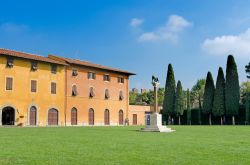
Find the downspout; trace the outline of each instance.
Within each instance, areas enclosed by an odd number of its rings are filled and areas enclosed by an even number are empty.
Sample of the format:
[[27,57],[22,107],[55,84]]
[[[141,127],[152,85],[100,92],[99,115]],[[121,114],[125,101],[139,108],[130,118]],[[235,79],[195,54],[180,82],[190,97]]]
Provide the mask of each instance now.
[[67,66],[65,66],[65,91],[64,89],[65,95],[64,93],[65,97],[65,105],[64,112],[65,124],[64,122],[66,128],[66,117],[67,103]]

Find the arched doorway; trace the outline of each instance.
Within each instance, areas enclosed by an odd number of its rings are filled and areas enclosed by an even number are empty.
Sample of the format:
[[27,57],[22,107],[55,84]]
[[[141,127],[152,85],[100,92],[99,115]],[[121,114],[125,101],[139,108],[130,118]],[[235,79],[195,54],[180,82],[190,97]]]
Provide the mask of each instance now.
[[58,125],[58,110],[57,110],[53,108],[49,110],[48,113],[48,125]]
[[119,113],[119,125],[123,125],[124,116],[123,115],[123,110],[120,110]]
[[9,106],[4,108],[3,107],[2,114],[2,125],[14,125],[15,123],[15,109]]
[[72,108],[71,113],[71,125],[77,125],[77,109],[76,108]]
[[37,108],[35,106],[31,106],[30,108],[29,117],[29,124],[32,125],[36,125],[37,121]]
[[94,111],[91,107],[91,109],[89,109],[89,125],[94,125]]
[[107,108],[104,113],[104,125],[110,125],[110,116],[109,111]]

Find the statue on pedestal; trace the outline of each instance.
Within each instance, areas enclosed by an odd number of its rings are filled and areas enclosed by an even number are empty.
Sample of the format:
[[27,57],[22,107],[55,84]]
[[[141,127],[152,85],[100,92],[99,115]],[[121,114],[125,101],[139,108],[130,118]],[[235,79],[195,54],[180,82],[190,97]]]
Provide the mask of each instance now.
[[152,79],[152,84],[154,88],[154,108],[153,113],[149,114],[145,114],[145,128],[142,128],[141,131],[146,132],[172,132],[175,130],[172,130],[172,129],[162,125],[162,115],[158,113],[158,101],[157,88],[159,85],[159,79],[155,76],[153,74]]

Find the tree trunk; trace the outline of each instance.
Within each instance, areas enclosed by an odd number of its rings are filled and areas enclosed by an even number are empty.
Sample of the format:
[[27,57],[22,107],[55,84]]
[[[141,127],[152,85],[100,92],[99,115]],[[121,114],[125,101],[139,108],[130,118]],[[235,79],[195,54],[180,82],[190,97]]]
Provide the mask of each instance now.
[[179,125],[181,125],[181,119],[179,115]]
[[211,114],[209,114],[209,125],[212,125],[211,116]]
[[232,124],[235,125],[235,116],[232,116]]
[[226,116],[223,116],[223,121],[225,125],[226,123]]
[[221,115],[221,125],[223,125],[223,117]]
[[174,125],[174,119],[173,117],[171,121],[172,125]]

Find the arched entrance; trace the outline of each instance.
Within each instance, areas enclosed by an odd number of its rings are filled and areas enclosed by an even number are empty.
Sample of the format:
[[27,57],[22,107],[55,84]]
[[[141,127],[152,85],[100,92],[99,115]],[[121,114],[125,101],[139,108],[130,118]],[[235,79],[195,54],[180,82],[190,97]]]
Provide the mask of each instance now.
[[108,109],[107,108],[104,112],[104,125],[110,125],[110,114]]
[[48,113],[48,125],[58,125],[58,110],[57,110],[53,108],[49,110]]
[[9,106],[4,108],[3,107],[2,114],[2,125],[14,125],[15,123],[15,109]]
[[89,125],[94,125],[94,111],[91,107],[91,109],[89,109]]
[[77,125],[77,109],[76,108],[72,108],[71,111],[71,125]]
[[31,106],[30,108],[29,117],[29,121],[30,125],[36,125],[37,121],[37,108],[35,106]]
[[119,113],[119,125],[123,125],[124,116],[123,115],[123,110],[120,110]]

